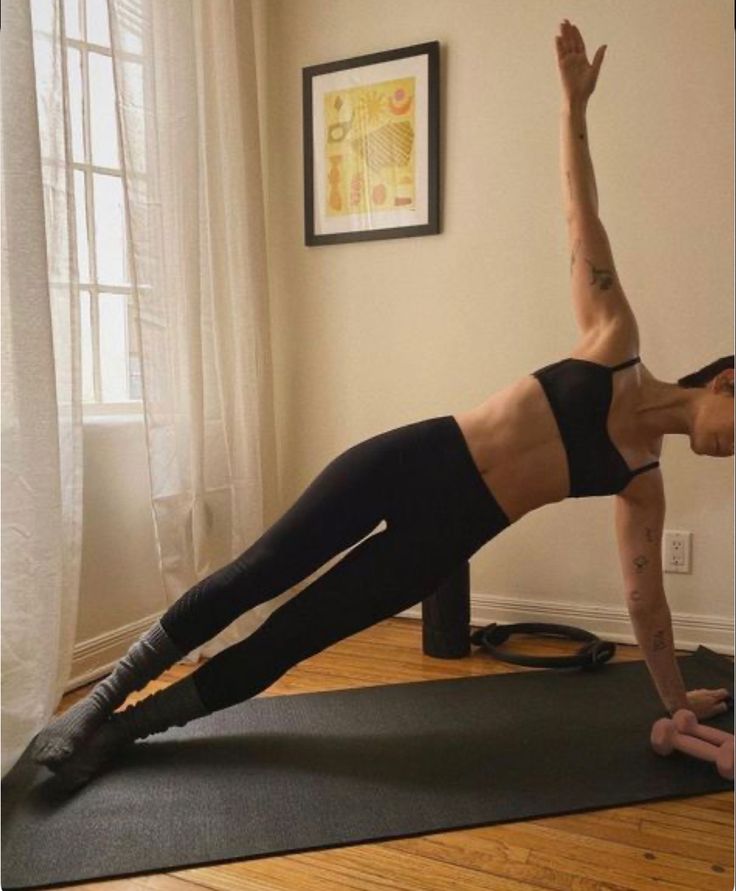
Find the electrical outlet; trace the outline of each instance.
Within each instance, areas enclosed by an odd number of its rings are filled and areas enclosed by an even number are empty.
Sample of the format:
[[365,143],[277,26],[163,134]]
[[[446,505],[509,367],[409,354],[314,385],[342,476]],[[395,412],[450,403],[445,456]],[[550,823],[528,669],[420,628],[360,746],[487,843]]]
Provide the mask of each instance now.
[[663,568],[665,572],[676,573],[691,573],[691,547],[692,533],[684,531],[671,531],[665,530],[664,537],[663,560]]

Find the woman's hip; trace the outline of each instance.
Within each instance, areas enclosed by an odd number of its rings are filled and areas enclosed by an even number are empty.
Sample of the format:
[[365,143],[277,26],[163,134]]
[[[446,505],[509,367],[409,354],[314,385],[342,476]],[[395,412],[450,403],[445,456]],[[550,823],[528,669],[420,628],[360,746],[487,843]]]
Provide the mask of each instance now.
[[453,416],[447,415],[425,419],[399,427],[373,438],[382,448],[391,446],[393,477],[387,501],[387,523],[415,546],[452,548],[458,552],[458,559],[466,559],[486,542],[511,524],[488,488],[473,459],[459,425]]

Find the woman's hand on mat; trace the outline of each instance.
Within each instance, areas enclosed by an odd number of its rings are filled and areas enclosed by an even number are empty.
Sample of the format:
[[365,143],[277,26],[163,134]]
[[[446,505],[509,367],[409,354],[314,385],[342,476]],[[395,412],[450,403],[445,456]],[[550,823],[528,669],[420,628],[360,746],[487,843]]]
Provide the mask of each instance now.
[[731,694],[728,690],[724,689],[708,690],[710,689],[700,689],[687,692],[687,697],[689,708],[696,716],[699,720],[711,718],[728,711],[730,705],[727,701]]
[[588,62],[584,41],[578,28],[565,19],[560,26],[560,36],[556,37],[558,67],[565,96],[568,101],[587,102],[595,88],[607,46],[603,46],[598,49],[592,63]]

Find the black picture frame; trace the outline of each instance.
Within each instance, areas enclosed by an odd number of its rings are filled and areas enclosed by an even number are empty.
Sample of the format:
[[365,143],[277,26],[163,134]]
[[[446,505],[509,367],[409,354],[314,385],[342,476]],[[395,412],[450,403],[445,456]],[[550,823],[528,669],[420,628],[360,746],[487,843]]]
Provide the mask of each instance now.
[[[303,127],[305,239],[306,246],[440,234],[439,181],[439,57],[440,41],[433,41],[303,68]],[[335,149],[341,142],[350,146],[346,153]]]

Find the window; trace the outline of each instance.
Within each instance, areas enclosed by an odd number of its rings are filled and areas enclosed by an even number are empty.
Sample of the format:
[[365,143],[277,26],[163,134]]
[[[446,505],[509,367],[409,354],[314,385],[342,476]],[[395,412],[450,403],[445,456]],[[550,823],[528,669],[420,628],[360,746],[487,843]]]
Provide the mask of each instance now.
[[[129,263],[127,220],[124,198],[107,3],[96,0],[63,0],[62,39],[66,48],[68,101],[76,217],[76,233],[80,286],[83,394],[85,413],[129,411],[141,405],[140,353],[136,327],[133,323],[132,284]],[[44,77],[44,65],[49,71],[53,62],[51,41],[54,6],[49,0],[32,0],[35,63],[38,79]],[[126,64],[132,62],[142,69],[142,57],[125,49]],[[54,158],[44,157],[42,139],[42,164],[55,164]]]

